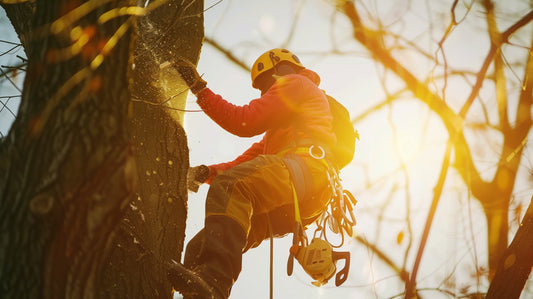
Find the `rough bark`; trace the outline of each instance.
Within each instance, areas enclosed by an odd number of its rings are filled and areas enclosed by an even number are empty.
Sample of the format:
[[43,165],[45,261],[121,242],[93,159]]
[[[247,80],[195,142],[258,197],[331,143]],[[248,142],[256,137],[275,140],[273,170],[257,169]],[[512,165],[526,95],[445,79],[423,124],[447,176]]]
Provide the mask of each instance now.
[[513,240],[501,259],[498,264],[497,270],[489,288],[486,299],[500,298],[509,298],[507,299],[519,298],[530,274],[533,266],[533,197],[520,226]]
[[11,4],[4,4],[0,2],[1,6],[5,10],[6,14],[10,20],[22,44],[24,49],[28,52],[30,45],[30,38],[32,29],[34,29],[34,24],[32,24],[35,6],[35,1],[27,1],[15,5]]
[[[8,135],[6,177],[1,183],[0,214],[2,218],[0,244],[0,274],[2,296],[10,298],[92,298],[97,276],[109,254],[110,240],[124,208],[132,198],[136,179],[134,162],[128,138],[129,64],[128,55],[132,47],[131,31],[123,35],[99,67],[92,70],[86,68],[94,57],[67,57],[51,55],[58,49],[69,47],[64,31],[55,33],[33,30],[26,50],[29,60],[19,113]],[[37,1],[30,24],[37,28],[43,28],[61,16],[59,12],[65,9],[66,1]],[[95,32],[94,39],[107,41],[127,18],[121,17],[110,21]],[[84,22],[95,24],[98,15],[114,7],[133,4],[126,1],[116,1],[100,6],[83,18]],[[103,80],[113,74],[114,82]],[[74,84],[73,77],[81,80]]]
[[203,36],[203,1],[192,1],[185,3],[173,0],[153,11],[145,18],[139,19],[139,36],[135,46],[133,82],[130,129],[139,179],[139,186],[136,198],[131,204],[121,225],[111,260],[110,267],[103,277],[100,297],[111,298],[170,298],[171,286],[166,279],[164,265],[172,260],[180,261],[185,234],[186,208],[187,193],[186,186],[186,174],[188,167],[188,151],[185,133],[180,123],[184,113],[173,108],[183,109],[188,91],[177,73],[171,68],[161,70],[160,65],[166,61],[172,61],[178,56],[184,57],[192,61],[197,61]]
[[[161,73],[157,67],[150,70],[138,68],[144,62],[150,64],[161,52],[138,60],[141,41],[148,36],[156,36],[173,44],[164,51],[197,60],[203,34],[202,1],[170,1],[149,17],[118,16],[105,22],[97,22],[100,16],[114,8],[137,5],[135,0],[108,1],[55,29],[51,25],[82,2],[41,0],[2,6],[6,11],[24,46],[28,59],[28,65],[19,112],[9,133],[0,146],[2,157],[0,164],[0,268],[0,294],[8,298],[171,298],[171,291],[162,264],[173,259],[179,260],[183,245],[186,211],[185,177],[188,165],[188,153],[185,134],[180,124],[160,105],[148,104],[144,101],[160,101],[168,96],[160,90],[169,84],[158,84],[147,93],[139,82],[154,86],[154,77]],[[72,45],[72,29],[78,26],[91,36],[81,52],[61,51]],[[150,18],[164,19],[158,33],[146,29],[137,36],[137,21]],[[163,13],[178,12],[194,18],[172,18]],[[105,48],[109,41],[117,41],[113,47]],[[132,69],[134,51],[136,55],[136,69]],[[185,91],[179,100],[184,105]]]

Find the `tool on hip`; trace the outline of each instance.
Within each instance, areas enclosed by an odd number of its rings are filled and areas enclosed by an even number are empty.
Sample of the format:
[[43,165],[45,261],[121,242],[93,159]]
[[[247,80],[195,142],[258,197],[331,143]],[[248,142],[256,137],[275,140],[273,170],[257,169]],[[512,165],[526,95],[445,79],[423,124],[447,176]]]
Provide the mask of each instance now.
[[[346,281],[349,272],[350,260],[350,252],[337,252],[332,249],[342,247],[344,240],[344,232],[349,236],[353,236],[353,227],[356,223],[353,211],[353,207],[357,202],[352,194],[348,191],[343,189],[337,171],[334,167],[329,167],[328,172],[329,187],[332,195],[327,208],[317,220],[317,229],[310,244],[306,236],[299,211],[299,207],[298,198],[302,198],[302,180],[298,173],[303,171],[294,166],[299,163],[286,163],[293,180],[293,193],[295,213],[295,227],[293,233],[293,244],[290,249],[289,259],[287,265],[287,273],[289,276],[293,274],[294,257],[299,262],[302,267],[314,280],[313,285],[320,286],[325,284],[337,273],[335,278],[335,285],[339,286]],[[326,235],[326,222],[333,233],[341,235],[341,243],[338,245],[334,245],[329,242]],[[344,268],[338,272],[337,271],[336,262],[341,259],[345,260]],[[315,154],[310,150],[310,156],[318,160],[324,161],[324,155],[320,155]]]
[[[317,229],[314,234],[320,231],[320,236],[335,248],[341,247],[344,243],[344,238],[345,234],[352,238],[353,234],[353,228],[356,224],[356,220],[354,214],[354,208],[357,203],[357,201],[351,192],[343,189],[338,173],[335,169],[330,169],[328,172],[328,176],[330,183],[330,187],[332,190],[332,196],[328,205],[328,210],[325,211],[317,221]],[[332,233],[340,235],[341,241],[339,245],[334,245],[328,240],[326,228],[327,226]]]

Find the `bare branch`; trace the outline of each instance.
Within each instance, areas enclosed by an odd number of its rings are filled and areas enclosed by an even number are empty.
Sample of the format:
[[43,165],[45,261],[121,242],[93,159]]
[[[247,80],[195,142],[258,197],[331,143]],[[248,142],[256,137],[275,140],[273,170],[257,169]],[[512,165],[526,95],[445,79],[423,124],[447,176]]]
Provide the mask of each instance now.
[[362,23],[357,10],[353,2],[349,1],[344,1],[342,7],[345,14],[352,23],[354,38],[367,48],[380,63],[393,72],[406,84],[406,88],[412,92],[414,96],[424,102],[428,107],[431,110],[440,117],[450,136],[454,136],[455,158],[456,165],[460,165],[460,173],[465,176],[468,175],[472,182],[471,187],[477,191],[483,192],[486,186],[475,167],[468,144],[462,132],[464,122],[464,118],[456,113],[437,95],[430,90],[427,85],[416,78],[409,70],[393,57],[389,50],[385,48],[381,41],[380,33],[368,28]]
[[386,99],[379,103],[369,108],[362,113],[352,119],[352,123],[355,124],[363,120],[374,112],[376,112],[387,105],[391,104],[393,102],[401,99],[399,96],[407,90],[405,88],[394,93],[387,95]]
[[[2,106],[1,110],[0,108],[0,112],[1,112],[5,109],[10,112],[10,114],[14,117],[16,117],[16,115],[7,105],[10,99],[17,97],[20,97],[20,95],[16,96],[1,96],[0,99],[2,99],[0,102],[0,103]],[[3,99],[7,99],[6,100],[4,103]]]
[[22,90],[17,86],[15,82],[14,83],[5,71],[4,73],[4,71],[0,66],[0,74],[1,72],[2,76],[0,76],[5,78],[10,82],[12,86],[20,92],[22,93]]
[[407,282],[409,277],[409,274],[404,270],[399,267],[383,252],[375,245],[370,243],[366,238],[360,236],[356,236],[355,239],[362,244],[368,248],[373,252],[386,264],[398,274],[398,276],[403,280],[401,281]]
[[433,200],[428,214],[421,241],[418,250],[417,254],[409,282],[406,285],[406,294],[405,298],[412,298],[415,293],[416,295],[416,278],[418,270],[425,247],[429,234],[432,224],[433,220],[442,192],[450,164],[451,152],[452,152],[453,142],[451,137],[448,143],[447,143],[445,155],[437,183],[434,189]]
[[531,51],[533,50],[533,37],[532,40],[529,51],[528,59],[526,64],[525,69],[522,87],[518,105],[517,110],[516,125],[522,127],[527,128],[531,127],[533,123],[530,111],[533,104],[533,80],[532,76],[533,72],[533,55]]
[[[504,64],[502,58],[501,48],[499,46],[494,57],[494,64],[496,96],[500,124],[504,133],[509,129],[509,123],[507,109],[507,102],[506,79],[504,72]],[[490,36],[491,44],[498,45],[500,44],[501,35],[497,27],[494,11],[494,6],[491,0],[486,0],[483,2],[486,9],[486,17],[489,35]]]
[[291,28],[285,42],[283,42],[281,47],[286,48],[284,47],[289,47],[288,46],[292,40],[295,32],[304,6],[307,1],[308,0],[300,0],[299,5],[293,18],[291,19],[293,20]]
[[244,70],[248,72],[252,71],[251,70],[247,64],[241,60],[228,50],[221,45],[221,44],[214,40],[206,36],[203,40],[225,55],[229,60],[233,62]]
[[463,120],[450,109],[442,99],[431,91],[425,84],[421,82],[408,70],[393,57],[390,53],[382,44],[380,34],[364,26],[353,3],[349,1],[345,1],[343,7],[344,12],[351,22],[354,30],[354,37],[360,42],[386,67],[392,71],[405,82],[408,89],[418,98],[426,103],[430,109],[440,116],[449,132],[453,132],[461,129]]
[[467,113],[473,102],[478,95],[482,85],[488,69],[496,53],[498,48],[501,47],[501,44],[507,41],[512,34],[533,20],[533,10],[532,10],[518,21],[503,32],[500,36],[500,44],[494,44],[494,40],[491,40],[491,46],[483,64],[479,72],[478,73],[476,82],[468,98],[458,114],[463,117],[465,117]]

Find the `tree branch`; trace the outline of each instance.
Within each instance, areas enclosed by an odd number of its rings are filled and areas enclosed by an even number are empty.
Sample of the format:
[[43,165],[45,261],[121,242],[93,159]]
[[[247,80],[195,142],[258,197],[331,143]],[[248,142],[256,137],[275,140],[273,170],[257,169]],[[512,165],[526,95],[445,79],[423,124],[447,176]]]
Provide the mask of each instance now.
[[446,148],[446,152],[437,183],[434,189],[434,193],[432,203],[428,214],[421,241],[420,243],[410,279],[406,284],[406,294],[405,298],[412,298],[416,293],[416,278],[418,270],[425,247],[429,234],[432,224],[433,219],[436,212],[437,206],[441,196],[447,174],[450,164],[450,158],[453,144],[453,140],[450,138]]
[[501,44],[508,41],[509,37],[515,32],[522,27],[533,20],[533,10],[532,10],[518,21],[502,33],[500,37],[500,43],[495,45],[491,39],[491,45],[489,51],[481,68],[477,76],[476,82],[473,88],[471,93],[463,106],[460,111],[459,115],[464,118],[469,109],[478,95],[485,78],[486,78],[486,73],[493,59],[493,58]]
[[231,61],[241,68],[247,72],[251,72],[250,68],[247,64],[237,57],[231,52],[225,48],[219,43],[213,39],[210,38],[206,36],[204,39],[204,41],[212,46],[223,54]]
[[500,45],[501,34],[498,30],[494,13],[494,6],[491,0],[486,0],[483,2],[487,11],[486,16],[488,30],[491,42],[491,45],[497,45],[496,55],[494,55],[494,68],[495,78],[496,98],[500,125],[504,134],[508,131],[510,126],[509,123],[507,108],[507,102],[506,79],[504,72],[505,67],[503,62],[502,53]]
[[458,171],[462,172],[464,178],[468,178],[477,189],[483,190],[484,184],[474,165],[468,145],[462,132],[464,119],[461,115],[457,115],[441,98],[430,90],[424,83],[419,80],[399,62],[392,55],[383,45],[381,41],[380,33],[366,27],[361,20],[353,2],[349,1],[344,1],[342,8],[345,14],[351,22],[354,32],[354,38],[367,48],[383,66],[389,69],[397,75],[406,85],[407,89],[411,91],[415,97],[424,102],[432,111],[438,115],[446,128],[450,137],[454,136],[455,157],[457,165],[461,165]]
[[[521,92],[517,109],[516,125],[522,127],[529,129],[533,124],[531,114],[531,108],[533,105],[533,80],[532,76],[533,72],[533,55],[531,52],[533,48],[533,37],[529,50],[528,60],[525,69]],[[532,13],[533,16],[533,10]]]
[[379,61],[387,68],[394,72],[400,78],[404,81],[408,89],[418,98],[427,104],[430,109],[439,115],[449,132],[454,132],[462,129],[463,119],[456,114],[442,99],[430,90],[427,86],[417,79],[414,75],[395,59],[387,49],[382,45],[380,33],[370,29],[363,25],[353,2],[349,1],[345,1],[343,7],[344,12],[351,22],[354,32],[354,38],[369,50],[375,57]]
[[401,99],[399,96],[404,92],[407,90],[403,89],[392,94],[388,94],[385,100],[369,108],[362,113],[355,117],[350,121],[354,124],[355,124],[363,120],[367,117],[374,112],[379,111],[379,110],[387,105],[389,105],[393,102]]
[[403,269],[402,269],[398,266],[383,252],[375,245],[370,243],[369,241],[364,238],[360,236],[356,236],[355,239],[362,244],[368,248],[373,252],[387,265],[396,272],[401,279],[406,283],[407,282],[409,278],[409,274]]

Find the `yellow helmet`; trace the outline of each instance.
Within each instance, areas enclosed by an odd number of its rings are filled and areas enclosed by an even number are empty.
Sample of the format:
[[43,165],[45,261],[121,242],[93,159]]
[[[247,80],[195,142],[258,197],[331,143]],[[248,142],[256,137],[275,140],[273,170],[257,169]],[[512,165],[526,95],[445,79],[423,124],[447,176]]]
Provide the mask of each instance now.
[[259,56],[254,63],[251,72],[252,86],[257,88],[255,84],[256,78],[261,74],[276,67],[280,63],[284,61],[289,62],[297,66],[304,68],[299,59],[296,55],[286,49],[276,48],[268,51]]

